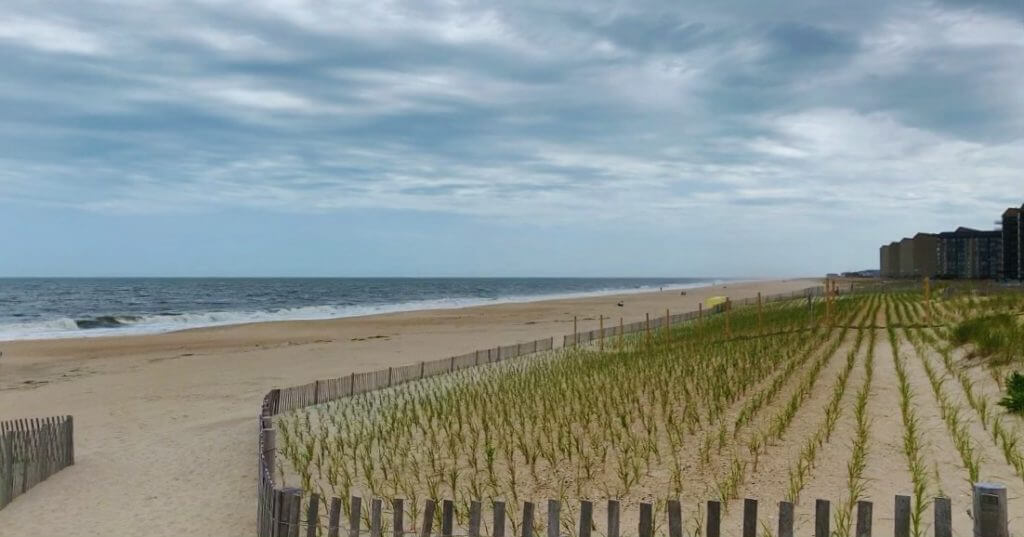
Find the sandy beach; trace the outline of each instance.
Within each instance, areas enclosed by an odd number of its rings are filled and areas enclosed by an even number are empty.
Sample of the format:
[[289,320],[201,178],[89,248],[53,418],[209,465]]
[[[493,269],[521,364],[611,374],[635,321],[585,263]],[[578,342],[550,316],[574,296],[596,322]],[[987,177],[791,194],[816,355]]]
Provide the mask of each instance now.
[[598,316],[629,321],[651,315],[696,310],[698,302],[712,295],[727,295],[734,299],[792,291],[819,284],[818,280],[798,279],[737,283],[688,290],[684,297],[679,290],[413,312],[319,321],[275,322],[200,329],[156,335],[8,342],[0,344],[0,419],[70,414],[75,417],[77,463],[22,496],[0,512],[2,535],[229,535],[248,536],[254,533],[256,485],[255,432],[259,401],[268,389],[385,367],[436,359],[493,346],[555,336],[556,347],[578,317],[580,331],[598,327]]

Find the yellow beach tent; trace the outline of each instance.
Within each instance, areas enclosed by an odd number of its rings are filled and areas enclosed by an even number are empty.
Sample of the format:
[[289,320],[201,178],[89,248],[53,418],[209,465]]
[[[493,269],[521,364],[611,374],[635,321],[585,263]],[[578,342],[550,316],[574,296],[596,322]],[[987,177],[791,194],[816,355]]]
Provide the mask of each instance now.
[[728,297],[724,296],[712,296],[707,299],[705,306],[709,309],[714,307],[720,304],[722,304],[728,301]]

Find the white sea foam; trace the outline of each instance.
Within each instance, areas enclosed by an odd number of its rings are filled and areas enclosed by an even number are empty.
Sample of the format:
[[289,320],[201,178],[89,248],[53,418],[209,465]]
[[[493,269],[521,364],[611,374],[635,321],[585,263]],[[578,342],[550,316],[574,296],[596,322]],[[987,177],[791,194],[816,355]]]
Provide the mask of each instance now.
[[[119,324],[114,326],[84,329],[80,328],[74,319],[64,318],[27,322],[0,324],[0,341],[46,339],[163,333],[195,328],[278,321],[334,319],[400,312],[458,308],[482,305],[531,302],[548,300],[651,292],[659,287],[643,286],[627,289],[608,289],[589,292],[512,296],[491,299],[467,297],[463,298],[448,298],[367,305],[339,306],[325,305],[257,311],[219,311],[188,313],[173,315],[152,315],[112,316]],[[721,284],[723,280],[708,281],[664,286],[665,290],[679,290]]]

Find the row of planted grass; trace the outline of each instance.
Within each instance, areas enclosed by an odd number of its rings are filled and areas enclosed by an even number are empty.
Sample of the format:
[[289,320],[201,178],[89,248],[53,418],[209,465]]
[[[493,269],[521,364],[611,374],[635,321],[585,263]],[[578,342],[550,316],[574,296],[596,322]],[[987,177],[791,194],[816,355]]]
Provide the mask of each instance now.
[[[543,356],[470,369],[281,416],[278,423],[282,479],[325,496],[361,495],[405,499],[412,517],[423,499],[454,498],[459,505],[472,500],[502,498],[512,502],[540,498],[582,498],[659,499],[684,492],[687,455],[700,449],[701,438],[715,437],[719,456],[735,434],[774,398],[770,377],[785,385],[826,339],[838,346],[830,328],[820,323],[825,309],[819,301],[809,310],[803,300],[766,307],[762,316],[753,307],[647,336],[643,334],[606,342],[605,351],[570,349]],[[750,442],[762,442],[748,447],[754,459],[766,443],[780,437],[809,393],[824,362],[818,356],[788,402]],[[735,457],[725,478],[714,482],[724,499],[733,496],[749,461]],[[734,416],[730,410],[753,390],[762,395],[762,403]],[[838,320],[851,319],[861,300],[839,300],[834,317]]]

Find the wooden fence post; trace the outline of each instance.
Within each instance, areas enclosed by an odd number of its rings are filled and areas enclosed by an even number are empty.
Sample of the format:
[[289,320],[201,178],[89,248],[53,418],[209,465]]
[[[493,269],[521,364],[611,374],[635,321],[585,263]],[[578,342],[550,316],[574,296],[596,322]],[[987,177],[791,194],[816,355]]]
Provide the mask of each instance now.
[[828,500],[820,499],[816,500],[815,517],[815,537],[830,537],[830,504]]
[[591,537],[591,534],[593,526],[593,503],[588,500],[582,500],[580,506],[580,514],[579,529],[578,531],[579,537]]
[[371,518],[370,533],[371,537],[383,537],[382,514],[382,501],[378,498],[373,498],[371,501]]
[[672,499],[667,502],[668,521],[669,531],[669,537],[683,537],[682,510],[680,502],[678,500]]
[[392,501],[393,515],[392,513],[393,525],[393,537],[403,537],[404,533],[404,500],[399,498],[394,498]]
[[492,505],[492,513],[493,519],[491,532],[493,537],[505,537],[505,528],[506,524],[505,517],[505,503],[502,501],[494,501]]
[[521,531],[521,537],[533,537],[534,510],[534,504],[531,502],[524,502],[523,507]]
[[599,315],[599,329],[600,333],[599,340],[599,351],[604,352],[604,332],[603,315]]
[[934,499],[934,533],[935,537],[952,537],[951,502],[949,498],[943,497],[938,497]]
[[558,500],[549,499],[547,503],[547,537],[559,537],[560,529],[560,511],[561,505]]
[[721,533],[721,505],[719,501],[707,501],[707,511],[706,534],[707,537],[720,537]]
[[758,316],[758,327],[759,335],[763,335],[763,310],[762,295],[759,291],[757,296]]
[[670,330],[671,318],[669,309],[666,309],[665,316],[665,331],[666,343],[669,343],[671,339]]
[[855,537],[871,537],[872,531],[872,519],[873,505],[870,501],[857,501],[857,519],[855,531]]
[[422,525],[420,531],[420,537],[430,537],[432,530],[433,521],[436,507],[434,500],[428,499],[425,503]]
[[651,342],[650,321],[650,314],[645,312],[645,343],[649,346]]
[[317,533],[319,522],[319,516],[318,512],[319,508],[320,498],[318,494],[314,493],[310,497],[309,503],[307,507],[306,518],[307,529],[306,533],[306,537],[317,537]]
[[425,375],[425,362],[421,360],[420,367],[420,379],[423,379]]
[[743,521],[743,537],[757,537],[757,512],[758,502],[754,499],[748,498],[744,500]]
[[350,374],[350,386],[349,395],[351,396],[355,394],[354,391],[354,386],[355,374],[354,372]]
[[793,537],[794,519],[794,507],[793,503],[787,501],[779,502],[778,531],[778,537]]
[[388,366],[388,387],[391,387],[393,383],[393,367]]
[[910,533],[910,497],[903,495],[896,495],[894,505],[894,537],[909,537]]
[[289,495],[290,504],[289,513],[289,526],[288,537],[299,537],[300,531],[301,521],[300,517],[302,493],[301,489],[295,488],[291,488]]
[[638,533],[639,537],[653,537],[653,515],[652,504],[647,502],[640,502],[640,514],[638,526]]
[[276,522],[273,529],[273,535],[276,537],[288,537],[288,531],[289,501],[285,490],[274,490],[274,518]]
[[0,507],[7,505],[13,500],[14,485],[13,466],[13,436],[0,434],[0,479]]
[[339,537],[341,512],[342,508],[341,499],[336,497],[331,497],[328,520],[328,537]]
[[579,341],[577,325],[577,316],[574,316],[573,321],[573,345],[578,347]]
[[454,504],[452,500],[446,499],[442,501],[441,535],[443,537],[452,537],[454,529]]
[[620,317],[619,329],[618,338],[618,342],[619,350],[623,349],[624,337],[624,324],[623,319],[624,318]]
[[607,537],[619,537],[620,535],[619,527],[620,509],[620,503],[615,500],[609,500],[607,506]]
[[71,465],[75,465],[74,444],[74,423],[73,416],[69,415],[65,417],[66,421],[67,447],[68,445],[67,452],[68,459],[67,464]]
[[470,501],[469,515],[468,537],[480,537],[481,517],[481,512],[482,506],[480,502],[476,500]]
[[351,498],[349,522],[349,537],[359,537],[361,521],[360,522],[361,512],[361,498],[353,495]]
[[975,483],[973,489],[974,537],[1008,537],[1008,519],[1007,490],[1004,485],[988,483]]

